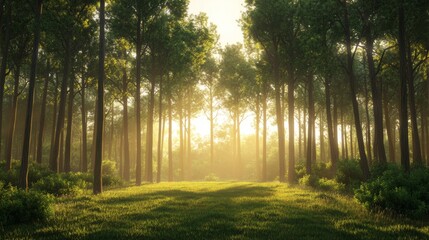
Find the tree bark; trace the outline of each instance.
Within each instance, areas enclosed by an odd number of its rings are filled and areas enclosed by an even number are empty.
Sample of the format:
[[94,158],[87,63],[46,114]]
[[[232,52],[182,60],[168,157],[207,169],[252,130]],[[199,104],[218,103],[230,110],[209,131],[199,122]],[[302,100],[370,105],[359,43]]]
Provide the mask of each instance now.
[[12,24],[11,23],[11,3],[6,3],[6,14],[5,33],[3,46],[2,53],[2,60],[0,68],[0,159],[1,157],[2,141],[3,115],[3,103],[5,88],[6,71],[7,69],[9,55],[10,37],[10,28]]
[[365,147],[363,139],[362,128],[360,119],[358,103],[356,97],[357,93],[356,92],[356,78],[354,73],[353,64],[353,59],[351,43],[351,37],[349,21],[349,15],[348,10],[347,1],[343,1],[344,11],[344,24],[345,36],[347,52],[347,72],[349,80],[350,90],[354,116],[356,132],[358,144],[360,159],[360,166],[365,180],[369,178],[370,176],[369,168],[367,158],[365,151]]
[[82,162],[81,171],[83,172],[87,172],[88,170],[88,153],[87,144],[87,120],[86,99],[86,80],[84,76],[84,74],[82,74],[81,87],[82,87],[81,94],[81,114],[82,134]]
[[50,164],[50,169],[53,171],[58,172],[58,157],[60,137],[63,127],[64,127],[65,109],[67,93],[67,85],[71,66],[71,43],[69,39],[66,42],[66,48],[64,65],[63,74],[63,79],[61,83],[60,101],[59,106],[57,119],[56,124],[54,143],[51,147]]
[[383,102],[384,108],[385,122],[387,135],[389,148],[389,156],[390,162],[396,163],[395,152],[395,147],[394,145],[395,139],[394,139],[392,131],[394,131],[394,129],[392,130],[391,116],[390,113],[388,103],[387,95],[386,91],[382,91],[384,92],[384,100]]
[[42,0],[38,0],[36,3],[35,14],[35,25],[32,56],[31,60],[31,64],[29,84],[29,89],[27,104],[27,110],[25,123],[24,134],[24,139],[22,155],[20,173],[19,178],[19,182],[18,186],[22,189],[28,190],[28,165],[30,136],[31,132],[32,118],[34,97],[36,77],[37,64],[39,48],[40,34],[40,27],[42,7]]
[[[263,124],[262,143],[262,180],[263,182],[267,181],[267,93],[266,86],[264,86],[263,98],[262,109]],[[264,85],[266,85],[265,81],[264,80]]]
[[157,161],[157,182],[160,183],[161,181],[162,161],[162,120],[163,116],[162,111],[162,96],[163,92],[162,79],[162,73],[160,77],[159,89],[159,93],[158,120],[158,142]]
[[74,81],[73,77],[70,78],[69,87],[69,96],[68,103],[67,124],[67,128],[65,148],[65,152],[64,171],[66,172],[70,172],[71,170],[71,157],[72,137],[73,110],[74,92]]
[[328,134],[328,138],[330,149],[332,172],[335,173],[337,168],[338,158],[339,158],[338,153],[338,142],[337,142],[335,137],[334,136],[335,131],[334,130],[334,125],[332,121],[333,121],[331,115],[331,94],[330,77],[325,78],[325,98],[326,112],[327,118]]
[[151,79],[150,81],[151,86],[149,96],[148,111],[147,122],[146,145],[146,163],[145,167],[146,173],[146,181],[152,183],[153,181],[153,126],[154,111],[155,99],[155,73],[154,64],[153,62],[152,69]]
[[10,116],[8,132],[7,137],[5,143],[6,143],[5,148],[6,172],[7,171],[11,170],[12,149],[16,123],[17,103],[19,92],[19,78],[21,71],[20,72],[21,67],[19,62],[16,66],[14,77],[14,84],[12,100],[12,104],[10,112]]
[[313,141],[314,137],[313,132],[313,127],[315,122],[314,120],[315,116],[314,103],[314,89],[313,80],[312,76],[309,76],[307,82],[308,80],[308,129],[307,148],[306,169],[306,174],[311,174],[312,172],[312,164],[314,163],[313,146]]
[[260,158],[260,96],[259,93],[256,97],[256,113],[255,140],[255,167],[256,173],[255,175],[256,179],[261,179],[260,176],[261,169]]
[[171,92],[168,99],[168,119],[169,123],[168,140],[168,151],[169,171],[168,178],[169,182],[173,181],[173,160],[172,141],[172,127],[173,123],[172,118],[172,105]]
[[142,39],[141,34],[142,30],[142,26],[141,12],[139,7],[137,19],[137,30],[136,53],[136,94],[135,98],[136,104],[135,108],[136,114],[136,136],[137,140],[136,141],[137,145],[136,154],[136,184],[137,186],[141,185],[142,177],[141,171],[142,173],[141,152],[142,145],[141,142],[141,116],[140,112],[141,106],[141,65],[142,43]]
[[46,111],[47,99],[48,85],[50,77],[49,78],[50,70],[50,62],[48,58],[47,63],[47,67],[44,85],[43,89],[43,93],[41,107],[40,119],[38,133],[37,148],[36,161],[39,165],[40,164],[42,163],[43,141],[44,135],[45,117]]
[[417,112],[415,100],[415,94],[414,79],[413,66],[411,50],[411,42],[406,45],[407,59],[406,57],[407,65],[407,81],[408,87],[409,105],[411,122],[412,136],[413,163],[419,165],[423,165],[420,143],[420,139],[418,129],[417,116]]
[[93,193],[98,194],[102,193],[102,173],[103,143],[103,137],[104,115],[104,83],[105,73],[104,69],[105,55],[105,0],[100,0],[100,6],[99,13],[100,23],[99,46],[99,68],[97,85],[97,111],[98,113],[96,121],[97,121],[96,136],[96,146],[94,166],[94,174]]
[[[294,128],[294,99],[295,79],[295,75],[293,70],[289,72],[291,77],[290,77],[288,85],[288,114],[289,136],[289,155],[288,182],[290,183],[294,183],[296,179],[295,172],[295,151],[294,147],[295,143]],[[284,130],[283,132],[283,139],[284,137]],[[282,125],[283,127],[283,122]],[[284,140],[283,143],[284,145]]]
[[404,0],[399,0],[398,16],[399,14],[398,35],[400,70],[400,117],[399,121],[400,125],[400,138],[401,160],[401,165],[404,171],[408,172],[410,169],[409,148],[408,137],[408,121],[407,98],[408,100],[407,91],[407,62],[406,45],[405,41],[406,37],[405,23],[404,4]]
[[130,160],[129,139],[128,118],[128,94],[127,96],[128,81],[127,74],[125,66],[123,70],[122,88],[122,92],[123,112],[123,154],[124,158],[123,163],[123,172],[124,180],[128,182],[130,181]]

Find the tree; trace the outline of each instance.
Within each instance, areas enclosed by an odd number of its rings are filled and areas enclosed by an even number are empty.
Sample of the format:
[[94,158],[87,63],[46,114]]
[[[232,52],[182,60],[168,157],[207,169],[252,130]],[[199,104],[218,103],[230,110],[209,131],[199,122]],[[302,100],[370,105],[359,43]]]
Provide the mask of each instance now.
[[30,79],[28,92],[27,107],[26,119],[25,124],[24,139],[22,155],[20,172],[19,179],[19,187],[22,189],[28,190],[28,168],[29,160],[28,162],[29,154],[29,149],[32,120],[34,96],[36,78],[36,74],[38,57],[40,36],[41,15],[42,11],[42,0],[37,0],[35,8],[34,35],[32,55],[31,62]]
[[96,121],[97,122],[96,135],[96,147],[94,167],[94,176],[93,193],[98,194],[102,193],[102,174],[103,138],[104,114],[104,77],[105,45],[105,0],[100,0],[99,19],[100,23],[99,46],[99,68],[97,86],[97,109],[96,109],[98,113]]

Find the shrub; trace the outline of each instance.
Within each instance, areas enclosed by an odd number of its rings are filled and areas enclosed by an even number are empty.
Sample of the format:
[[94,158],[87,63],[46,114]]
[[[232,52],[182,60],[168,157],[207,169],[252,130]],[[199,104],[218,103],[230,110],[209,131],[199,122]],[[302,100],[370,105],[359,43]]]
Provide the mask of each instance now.
[[299,180],[299,184],[305,186],[326,191],[342,191],[345,189],[345,185],[341,183],[339,183],[335,180],[334,179],[322,178],[317,177],[319,176],[314,175],[310,175],[306,174],[300,179]]
[[320,162],[313,166],[314,172],[319,178],[331,178],[332,176],[332,167],[331,163],[328,163]]
[[33,185],[33,189],[45,193],[52,194],[56,196],[69,195],[75,195],[82,192],[86,187],[87,185],[83,178],[83,174],[79,173],[64,173],[60,174],[53,174],[41,179]]
[[205,176],[204,180],[207,181],[214,181],[214,182],[219,180],[219,176],[218,178],[214,173],[210,173],[209,175]]
[[356,160],[346,160],[348,159],[339,161],[335,178],[337,182],[344,184],[347,188],[351,189],[358,188],[360,184],[363,180],[363,174],[360,167],[359,162]]
[[45,221],[54,213],[50,205],[52,201],[50,197],[38,192],[31,191],[27,192],[18,189],[14,187],[4,187],[1,183],[0,196],[0,224],[7,225],[15,224],[20,223],[26,223],[36,221]]
[[414,218],[419,218],[425,216],[429,213],[429,169],[421,168],[412,169],[409,173],[405,173],[397,167],[390,166],[387,170],[382,173],[381,176],[374,178],[368,182],[362,184],[360,188],[355,191],[355,198],[365,206],[369,210],[383,210]]

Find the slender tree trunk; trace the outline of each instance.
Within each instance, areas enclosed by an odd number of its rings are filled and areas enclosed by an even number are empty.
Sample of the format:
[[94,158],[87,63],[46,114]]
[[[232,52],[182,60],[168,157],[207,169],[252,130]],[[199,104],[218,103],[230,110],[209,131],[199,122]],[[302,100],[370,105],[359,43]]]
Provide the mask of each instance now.
[[303,131],[305,135],[305,129],[303,129],[302,116],[302,112],[300,109],[298,112],[298,123],[299,127],[298,136],[298,160],[301,161],[302,159],[302,133]]
[[161,181],[162,160],[162,120],[163,116],[162,111],[162,96],[163,92],[162,83],[162,73],[160,77],[159,89],[159,93],[158,120],[159,118],[158,125],[158,142],[157,161],[157,182],[160,183]]
[[210,88],[210,127],[210,161],[211,169],[213,169],[214,165],[214,124],[213,101],[214,98],[213,93],[213,85],[211,85]]
[[259,93],[256,97],[256,116],[255,143],[255,149],[256,147],[255,154],[255,162],[256,166],[255,171],[256,169],[256,173],[255,175],[256,179],[261,179],[260,176],[261,169],[260,158],[260,96]]
[[146,163],[145,167],[146,173],[146,181],[152,183],[153,181],[153,125],[155,98],[155,73],[154,64],[153,62],[152,69],[151,84],[148,107],[147,127],[146,144]]
[[350,128],[350,153],[351,151],[350,156],[350,158],[353,159],[355,158],[354,152],[353,137],[353,127],[351,123]]
[[87,135],[87,120],[86,99],[86,80],[84,76],[84,74],[82,74],[81,85],[82,89],[81,90],[81,111],[82,137],[82,164],[81,171],[84,172],[88,172],[88,164]]
[[368,63],[369,75],[371,84],[371,88],[373,103],[374,127],[375,157],[382,165],[387,164],[387,160],[385,151],[383,133],[383,118],[382,97],[382,93],[381,84],[377,82],[375,66],[373,56],[373,39],[370,26],[367,26],[367,31],[365,31],[366,39],[366,52]]
[[[58,76],[57,74],[55,82],[54,95],[53,101],[54,101],[53,107],[52,122],[51,139],[50,143],[51,149],[52,152],[52,146],[53,146],[55,141],[56,125],[57,112],[58,104]],[[51,164],[50,162],[49,164]]]
[[[370,122],[369,105],[369,96],[368,85],[366,79],[364,80],[365,84],[365,105],[366,123],[367,127],[366,132],[366,141],[367,147],[368,159],[369,163],[372,163],[372,153],[371,144],[372,146],[371,137],[371,126]],[[365,61],[365,58],[362,59]]]
[[[10,37],[10,28],[12,24],[11,23],[12,18],[11,17],[11,3],[6,3],[6,14],[5,33],[3,46],[2,53],[2,60],[0,68],[0,159],[1,157],[1,153],[2,145],[1,141],[3,136],[2,137],[3,119],[3,103],[5,88],[6,71],[7,69],[9,53]],[[2,27],[1,24],[0,27]]]
[[171,93],[169,94],[168,103],[168,119],[169,123],[168,140],[168,151],[169,171],[168,178],[169,182],[173,181],[173,160],[172,141],[172,129],[173,125],[172,116],[172,104]]
[[182,182],[183,181],[185,176],[184,161],[184,143],[183,118],[183,111],[182,96],[179,92],[179,104],[178,108],[179,114],[179,122],[180,148],[179,154],[180,156],[180,171],[179,178]]
[[365,147],[363,139],[362,128],[360,119],[358,103],[356,97],[357,93],[356,92],[356,78],[354,73],[353,64],[353,59],[351,43],[351,36],[349,22],[349,17],[348,10],[347,1],[344,1],[344,24],[345,36],[347,52],[347,71],[349,79],[350,90],[354,116],[356,132],[359,150],[360,160],[360,166],[363,173],[364,179],[368,179],[370,176],[369,168],[367,158],[365,151]]
[[243,168],[241,156],[241,131],[240,124],[241,126],[240,115],[241,115],[239,107],[237,107],[237,128],[237,161],[238,169],[237,167],[238,173],[238,179],[240,180],[242,177]]
[[187,167],[188,178],[190,179],[192,176],[192,169],[191,150],[191,124],[192,110],[191,108],[193,91],[191,89],[190,92],[188,96],[187,113],[188,113],[187,124]]
[[[263,182],[267,181],[267,97],[266,88],[264,85],[265,90],[264,89],[263,96],[262,111],[263,119],[262,148],[262,180]],[[266,83],[263,84],[265,85]]]
[[19,78],[20,74],[21,64],[17,64],[16,67],[14,77],[14,84],[12,100],[12,105],[10,111],[10,116],[8,132],[7,137],[5,143],[6,143],[5,148],[6,171],[9,171],[11,169],[12,149],[13,142],[15,130],[16,120],[17,107],[17,103],[19,92]]
[[73,110],[74,92],[74,81],[73,76],[71,79],[70,77],[69,90],[68,108],[67,119],[67,131],[66,135],[65,154],[64,171],[66,172],[70,172],[71,170],[71,157],[72,137]]
[[140,114],[141,104],[141,65],[142,43],[142,36],[141,38],[142,24],[141,14],[140,9],[138,13],[137,26],[137,30],[136,53],[136,95],[135,99],[136,103],[135,109],[136,113],[136,134],[137,142],[136,140],[137,145],[136,156],[136,184],[137,186],[141,185],[142,177],[141,148],[142,148],[141,139],[141,118]]
[[100,0],[100,8],[99,13],[100,23],[99,46],[99,68],[97,85],[97,111],[98,113],[96,121],[97,121],[96,136],[96,146],[94,166],[94,174],[93,193],[98,194],[102,193],[102,176],[103,140],[104,113],[104,83],[105,73],[104,69],[105,55],[105,0]]
[[[294,138],[295,140],[294,131],[294,99],[295,79],[294,72],[293,70],[289,72],[291,76],[289,80],[288,87],[288,114],[289,136],[289,155],[288,182],[290,183],[294,183],[296,179],[295,172],[295,157],[294,144],[295,146]],[[283,137],[284,135],[284,130],[283,132]]]
[[47,67],[44,85],[43,89],[43,93],[41,107],[40,119],[38,133],[37,148],[36,161],[39,165],[40,164],[42,163],[43,143],[44,133],[45,119],[47,100],[47,96],[50,70],[50,62],[48,58],[47,63]]
[[407,59],[406,57],[407,65],[407,81],[408,87],[409,105],[411,122],[412,136],[413,163],[418,165],[422,165],[423,163],[420,144],[420,139],[418,129],[417,116],[417,112],[415,100],[415,94],[414,79],[413,66],[411,50],[411,43],[406,44]]
[[322,116],[323,115],[321,112],[320,116],[321,114],[319,121],[319,130],[320,152],[320,161],[322,162],[326,162],[326,158],[325,147],[325,141],[323,121]]
[[336,171],[338,160],[338,142],[337,142],[335,137],[334,136],[334,132],[336,135],[336,131],[334,131],[334,125],[332,121],[331,112],[331,94],[330,77],[325,78],[325,98],[326,112],[327,118],[328,134],[328,138],[330,149],[332,172],[335,173]]
[[125,66],[123,70],[122,91],[123,113],[123,154],[124,158],[123,165],[123,172],[124,180],[128,182],[130,181],[130,160],[129,139],[128,118],[128,94],[127,96],[128,81],[127,74]]
[[64,140],[64,129],[62,129],[60,135],[59,155],[58,160],[58,172],[64,172]]
[[65,111],[67,92],[67,84],[69,80],[69,76],[71,65],[71,44],[70,40],[66,40],[66,49],[64,65],[63,74],[63,79],[61,83],[60,101],[59,106],[57,119],[56,124],[54,143],[51,147],[50,164],[50,170],[58,172],[58,157],[60,137],[62,130],[64,126]]
[[404,171],[408,172],[410,168],[409,150],[408,135],[408,119],[407,102],[408,98],[407,93],[407,63],[406,44],[405,40],[406,38],[405,22],[404,5],[404,0],[398,0],[399,4],[398,12],[399,18],[398,30],[399,28],[398,35],[400,70],[400,117],[399,121],[400,127],[400,138],[401,160],[401,165]]
[[389,111],[387,95],[386,91],[382,91],[384,92],[384,102],[383,100],[385,118],[385,122],[389,148],[389,156],[390,162],[396,162],[395,153],[395,147],[394,145],[395,139],[394,139],[392,131],[393,131],[394,133],[394,129],[392,130],[393,127],[392,127],[390,111]]
[[29,84],[29,90],[27,102],[27,110],[24,131],[24,139],[22,155],[20,173],[19,178],[19,182],[18,186],[22,189],[28,190],[28,170],[29,160],[28,162],[29,154],[29,148],[31,129],[34,97],[36,77],[37,64],[39,47],[40,35],[40,27],[42,7],[42,0],[38,0],[36,3],[35,14],[35,25],[32,56],[31,60],[31,64]]
[[308,174],[312,174],[312,165],[314,162],[314,157],[312,153],[313,145],[313,141],[314,137],[313,132],[313,127],[315,122],[314,120],[315,116],[314,103],[314,89],[313,80],[312,76],[309,76],[308,79],[308,116],[308,135],[307,142],[308,140],[307,147],[306,172]]

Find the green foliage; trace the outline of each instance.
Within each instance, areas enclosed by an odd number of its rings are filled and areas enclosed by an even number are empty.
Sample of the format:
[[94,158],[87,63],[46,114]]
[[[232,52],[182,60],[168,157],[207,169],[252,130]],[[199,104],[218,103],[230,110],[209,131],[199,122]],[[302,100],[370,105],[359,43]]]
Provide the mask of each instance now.
[[45,221],[54,213],[50,205],[53,199],[41,193],[32,191],[28,192],[22,191],[24,190],[19,190],[15,187],[6,186],[6,188],[2,182],[0,182],[0,225],[8,225],[22,223],[26,223],[40,221]]
[[116,167],[116,163],[115,161],[107,160],[103,160],[102,165],[102,180],[103,186],[108,186],[121,185],[122,183],[118,175],[118,171]]
[[83,179],[84,174],[74,173],[64,173],[60,174],[53,174],[43,178],[38,181],[33,185],[33,189],[45,193],[52,194],[56,196],[71,195],[76,195],[82,192],[82,190],[86,188],[86,183]]
[[360,188],[355,191],[355,198],[368,209],[378,211],[387,211],[414,218],[420,218],[428,215],[429,211],[429,171],[425,168],[417,168],[413,169],[407,174],[397,167],[391,166],[379,176],[374,178],[368,182],[362,184]]
[[352,160],[346,159],[338,162],[337,172],[336,173],[335,178],[337,182],[344,184],[347,188],[352,189],[359,187],[360,184],[363,180],[363,175],[361,169],[357,160]]
[[303,176],[303,177],[299,179],[299,184],[301,185],[318,189],[325,191],[344,191],[345,187],[344,183],[340,183],[333,179],[324,178],[324,177],[320,178],[316,175],[309,175],[307,174]]

